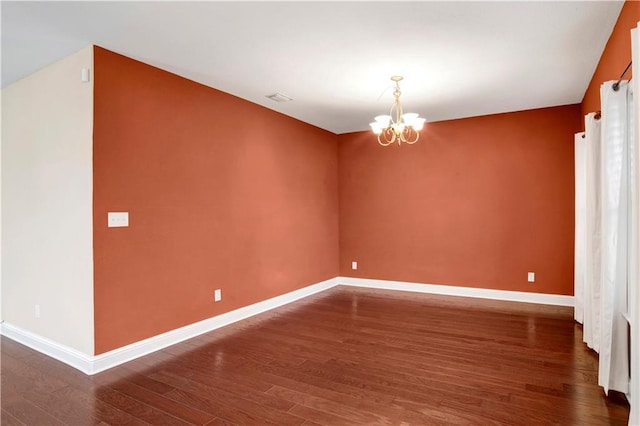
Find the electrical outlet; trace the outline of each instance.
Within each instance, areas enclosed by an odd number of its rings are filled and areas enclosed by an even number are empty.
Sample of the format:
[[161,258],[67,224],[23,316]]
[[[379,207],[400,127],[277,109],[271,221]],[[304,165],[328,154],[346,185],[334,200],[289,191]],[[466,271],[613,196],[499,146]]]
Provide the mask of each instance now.
[[108,227],[129,227],[129,212],[108,212]]
[[37,304],[35,306],[35,318],[40,318],[41,314],[40,310],[40,306],[41,305]]
[[217,302],[221,301],[222,298],[221,293],[221,289],[216,289],[214,292],[214,301]]
[[352,270],[356,270],[358,269],[358,265],[357,261],[352,261]]
[[528,282],[532,283],[535,282],[535,273],[533,272],[528,272],[527,277]]

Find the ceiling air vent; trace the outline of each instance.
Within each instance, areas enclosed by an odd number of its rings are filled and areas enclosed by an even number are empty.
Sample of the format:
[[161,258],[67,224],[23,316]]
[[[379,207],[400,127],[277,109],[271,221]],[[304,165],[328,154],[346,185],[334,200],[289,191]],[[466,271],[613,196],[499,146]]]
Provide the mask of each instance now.
[[287,102],[293,100],[293,99],[285,95],[278,93],[277,93],[270,95],[266,95],[266,97],[272,99],[273,101],[280,102]]

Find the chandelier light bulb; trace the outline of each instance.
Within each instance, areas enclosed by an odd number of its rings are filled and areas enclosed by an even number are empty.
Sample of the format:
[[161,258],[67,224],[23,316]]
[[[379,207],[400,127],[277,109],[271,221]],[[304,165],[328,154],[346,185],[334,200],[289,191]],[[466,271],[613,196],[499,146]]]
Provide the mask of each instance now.
[[376,122],[384,128],[388,127],[390,122],[391,122],[392,117],[389,115],[381,115],[375,117]]
[[416,113],[406,113],[402,115],[402,119],[407,126],[413,126],[415,122],[418,117],[418,114]]
[[371,122],[370,125],[374,134],[379,135],[381,134],[383,130],[386,126],[382,126],[379,122]]

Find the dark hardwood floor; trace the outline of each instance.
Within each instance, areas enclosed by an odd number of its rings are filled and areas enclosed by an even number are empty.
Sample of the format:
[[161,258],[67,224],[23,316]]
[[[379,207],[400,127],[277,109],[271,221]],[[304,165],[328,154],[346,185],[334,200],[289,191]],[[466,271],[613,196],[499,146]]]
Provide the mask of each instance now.
[[337,288],[165,349],[91,377],[3,337],[1,351],[1,389],[2,425],[184,424],[213,425],[236,424],[316,425],[391,424],[435,425],[462,424],[495,424],[524,425],[545,424],[580,425],[627,424],[629,409],[624,399],[606,398],[597,384],[597,357],[583,345],[581,328],[573,322],[571,308],[557,307],[343,287]]

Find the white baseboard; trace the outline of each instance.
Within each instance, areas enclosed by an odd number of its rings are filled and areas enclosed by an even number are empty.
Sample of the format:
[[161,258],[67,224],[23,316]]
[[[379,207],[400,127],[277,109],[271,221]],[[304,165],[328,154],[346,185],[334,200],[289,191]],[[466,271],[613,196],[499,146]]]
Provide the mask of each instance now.
[[5,322],[0,323],[0,334],[67,364],[89,375],[95,374],[153,352],[202,334],[326,290],[338,285],[343,285],[392,290],[448,295],[565,306],[574,306],[573,297],[569,296],[485,289],[443,285],[439,285],[345,277],[337,277],[310,286],[192,324],[95,356],[88,355]]
[[406,282],[344,277],[338,277],[338,283],[344,285],[381,289],[415,292],[456,296],[531,303],[574,307],[574,296],[548,294],[476,288],[467,287]]
[[94,357],[31,332],[15,326],[4,321],[0,325],[0,333],[4,336],[9,338],[42,353],[69,365],[87,374],[93,374],[91,372]]
[[334,278],[315,284],[263,301],[189,325],[95,356],[87,355],[73,349],[14,326],[5,322],[0,325],[0,333],[12,339],[69,365],[89,375],[95,374],[185,340],[267,311],[331,288],[338,284],[338,279]]

